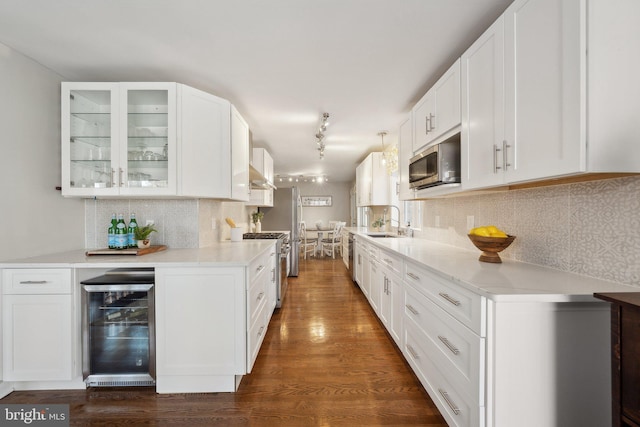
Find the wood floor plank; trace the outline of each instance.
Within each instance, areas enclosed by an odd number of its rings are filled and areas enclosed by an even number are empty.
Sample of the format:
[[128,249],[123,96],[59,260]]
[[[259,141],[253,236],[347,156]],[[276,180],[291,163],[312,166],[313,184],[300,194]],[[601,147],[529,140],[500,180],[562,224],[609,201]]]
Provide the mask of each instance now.
[[236,393],[156,394],[153,388],[91,388],[84,391],[32,391],[14,392],[3,399],[2,403],[56,404],[65,403],[70,405],[70,425],[75,426],[279,426],[410,426],[445,427],[446,423],[370,307],[365,297],[351,280],[340,259],[301,259],[299,278],[289,278],[289,288],[282,308],[274,314],[252,373],[244,377]]

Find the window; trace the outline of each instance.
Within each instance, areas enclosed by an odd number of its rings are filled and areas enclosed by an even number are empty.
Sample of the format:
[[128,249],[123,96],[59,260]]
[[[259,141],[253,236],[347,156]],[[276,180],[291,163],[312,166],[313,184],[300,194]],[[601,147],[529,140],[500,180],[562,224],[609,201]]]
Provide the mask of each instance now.
[[420,229],[422,225],[422,201],[404,201],[402,205],[404,211],[404,215],[403,226],[410,224],[411,229]]

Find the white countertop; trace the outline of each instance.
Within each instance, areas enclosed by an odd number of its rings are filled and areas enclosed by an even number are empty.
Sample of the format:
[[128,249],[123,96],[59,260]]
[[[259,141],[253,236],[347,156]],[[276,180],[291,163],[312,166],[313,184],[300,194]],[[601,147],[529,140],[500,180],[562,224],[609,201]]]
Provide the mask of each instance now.
[[245,240],[238,242],[225,241],[206,248],[192,249],[175,249],[169,248],[163,251],[139,256],[133,255],[98,255],[86,256],[86,249],[40,256],[16,260],[5,261],[0,263],[0,268],[92,268],[145,267],[153,266],[164,267],[198,267],[209,266],[213,267],[226,266],[246,266],[255,258],[269,247],[275,244],[275,240]]
[[406,237],[390,238],[373,238],[365,235],[372,232],[364,228],[348,227],[347,230],[384,249],[391,250],[407,260],[419,263],[433,272],[464,287],[495,301],[508,302],[570,302],[599,301],[592,296],[596,292],[640,292],[640,288],[562,271],[537,265],[503,259],[503,263],[495,264],[478,261],[480,250],[467,250],[426,240]]

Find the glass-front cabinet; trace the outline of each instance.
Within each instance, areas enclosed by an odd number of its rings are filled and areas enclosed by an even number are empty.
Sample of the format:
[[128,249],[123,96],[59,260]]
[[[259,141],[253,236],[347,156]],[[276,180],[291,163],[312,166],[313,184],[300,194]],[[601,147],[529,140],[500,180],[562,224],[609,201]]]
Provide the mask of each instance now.
[[62,82],[62,193],[66,196],[115,196],[120,195],[159,196],[176,194],[176,83],[70,83]]

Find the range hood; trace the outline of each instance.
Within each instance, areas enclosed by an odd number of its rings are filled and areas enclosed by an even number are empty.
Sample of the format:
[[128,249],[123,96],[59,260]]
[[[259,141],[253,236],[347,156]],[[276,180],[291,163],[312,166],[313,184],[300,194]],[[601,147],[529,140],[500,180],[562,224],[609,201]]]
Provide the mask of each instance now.
[[261,172],[256,169],[252,164],[249,164],[249,171],[250,189],[277,189],[273,184],[269,183],[267,179],[263,176]]

